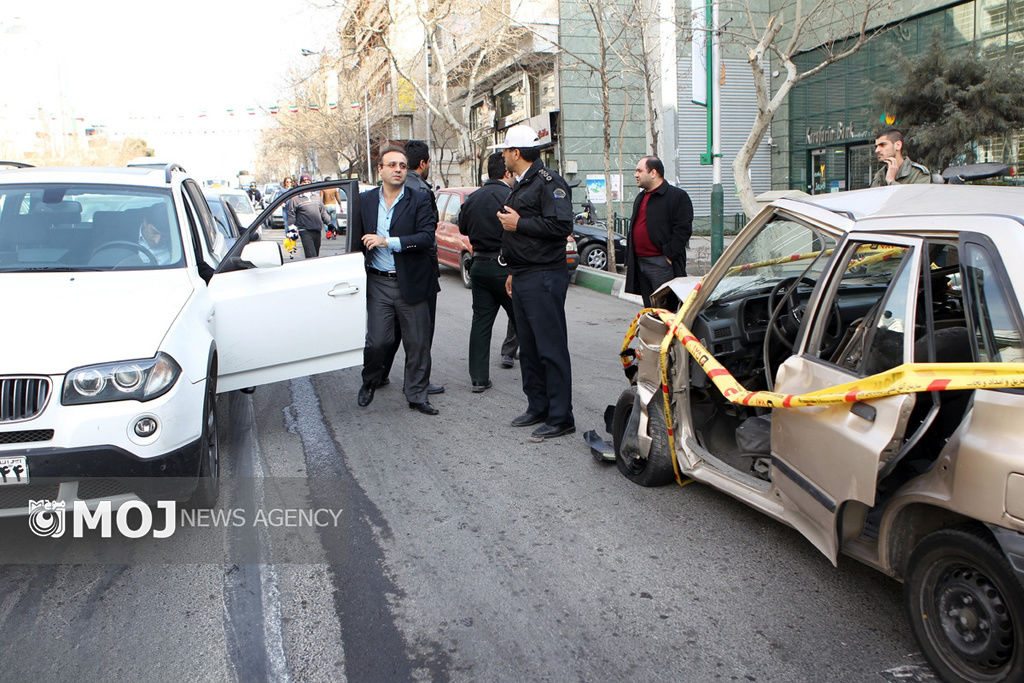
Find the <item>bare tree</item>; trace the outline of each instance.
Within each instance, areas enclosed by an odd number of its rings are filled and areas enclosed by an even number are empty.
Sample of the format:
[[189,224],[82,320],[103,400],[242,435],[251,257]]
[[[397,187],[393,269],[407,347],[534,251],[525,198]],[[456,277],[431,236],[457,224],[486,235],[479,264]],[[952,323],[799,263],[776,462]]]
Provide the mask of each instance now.
[[[364,161],[370,153],[366,148],[364,122],[367,114],[362,107],[369,106],[375,113],[370,115],[376,120],[386,104],[371,99],[352,81],[339,77],[338,58],[325,57],[312,73],[304,76],[293,74],[293,86],[289,97],[296,111],[280,111],[275,117],[279,125],[263,133],[262,153],[265,163],[276,160],[272,165],[277,173],[292,173],[291,162],[296,159],[311,161],[310,157],[314,155],[322,173],[335,175],[345,172],[358,174],[364,166],[358,161]],[[328,99],[329,84],[330,90],[334,99]]]
[[[344,9],[342,41],[351,44],[371,43],[386,51],[387,60],[397,77],[409,83],[421,103],[448,128],[441,137],[448,138],[450,133],[455,143],[456,161],[469,170],[474,150],[469,114],[477,95],[482,77],[498,65],[506,65],[508,57],[515,53],[517,39],[525,33],[515,28],[500,10],[501,2],[479,2],[472,0],[415,0],[401,9],[411,8],[414,16],[403,15],[396,4],[385,2],[379,13],[359,12],[359,4]],[[397,29],[411,22],[417,26],[430,57],[429,67],[425,68],[421,53],[415,59],[407,53],[408,33]]]
[[[784,3],[769,14],[756,13],[748,0],[743,6],[748,24],[735,32],[724,31],[727,36],[745,46],[749,63],[752,70],[758,109],[746,141],[732,163],[734,180],[741,203],[748,216],[753,216],[757,209],[749,174],[750,165],[778,110],[796,84],[822,71],[828,66],[857,52],[883,29],[870,29],[871,22],[877,22],[880,11],[888,6],[888,0],[818,0],[807,3],[801,0]],[[820,59],[815,65],[801,71],[794,61],[795,55],[817,45]],[[770,59],[775,59],[784,75],[772,94],[768,75]]]
[[[562,42],[558,47],[570,58],[565,60],[566,69],[585,72],[597,81],[598,102],[602,118],[602,154],[604,182],[606,190],[605,219],[607,234],[607,271],[616,272],[614,241],[614,214],[612,198],[612,130],[613,96],[622,94],[621,116],[617,117],[619,126],[618,136],[619,170],[621,171],[622,142],[626,124],[630,119],[631,105],[638,100],[642,100],[647,110],[648,136],[653,132],[652,122],[656,120],[651,112],[652,94],[642,94],[653,77],[653,70],[647,58],[642,39],[643,29],[638,28],[637,17],[629,14],[638,7],[633,1],[622,3],[615,0],[578,0],[577,6],[580,11],[579,21],[593,29],[596,39],[591,45],[593,52],[585,54],[579,50],[571,49]],[[639,82],[631,82],[630,75],[641,75]],[[638,53],[636,45],[642,46]]]

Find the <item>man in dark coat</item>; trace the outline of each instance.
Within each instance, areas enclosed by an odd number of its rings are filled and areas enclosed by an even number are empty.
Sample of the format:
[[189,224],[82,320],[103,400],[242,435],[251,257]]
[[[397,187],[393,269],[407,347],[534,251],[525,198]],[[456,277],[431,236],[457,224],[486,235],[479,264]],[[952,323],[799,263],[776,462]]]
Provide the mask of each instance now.
[[641,295],[645,306],[650,306],[650,297],[661,285],[675,277],[686,275],[686,247],[692,231],[693,210],[691,200],[685,191],[669,184],[664,178],[664,164],[656,157],[650,156],[639,160],[635,173],[638,186],[644,190],[635,198],[626,252],[626,292]]
[[[512,299],[504,289],[509,269],[498,262],[504,231],[497,217],[508,199],[510,188],[505,179],[511,179],[501,152],[494,152],[488,158],[488,181],[467,197],[459,213],[458,220],[460,232],[469,237],[473,250],[473,258],[470,272],[473,312],[469,343],[469,368],[473,393],[481,393],[492,386],[489,376],[490,347],[493,324],[499,309],[505,310],[512,325],[514,320]],[[503,365],[505,356],[503,348]]]
[[[285,206],[285,226],[297,226],[304,253],[305,258],[314,258],[318,256],[321,244],[321,234],[324,225],[329,223],[330,218],[322,201],[320,192],[305,192],[290,199]],[[312,178],[310,174],[301,174],[300,185],[312,184]]]
[[[405,186],[409,189],[416,190],[426,193],[430,198],[430,206],[434,213],[435,227],[439,218],[436,206],[436,195],[427,180],[429,174],[431,163],[428,146],[425,142],[418,140],[411,140],[404,146],[404,152],[408,161],[408,171]],[[378,386],[383,386],[389,383],[389,375],[398,349],[401,343],[401,327],[396,329],[395,339],[387,354],[385,362],[383,376]],[[440,288],[438,284],[428,299],[431,316],[431,344],[433,337],[433,332],[436,321],[436,306],[437,294]],[[445,389],[443,385],[430,384],[428,375],[428,394],[439,394],[444,393]],[[440,276],[439,267],[436,256],[436,244],[434,250],[434,259],[435,273],[438,281]]]
[[436,218],[429,195],[406,186],[407,158],[402,148],[392,147],[385,150],[378,165],[382,186],[360,194],[360,212],[362,219],[361,242],[366,255],[367,273],[367,330],[361,386],[356,399],[363,408],[373,400],[374,392],[384,375],[384,362],[399,325],[406,357],[404,391],[409,407],[427,415],[435,415],[439,413],[428,401],[427,387],[430,373],[432,320],[427,299],[438,288],[434,256]]

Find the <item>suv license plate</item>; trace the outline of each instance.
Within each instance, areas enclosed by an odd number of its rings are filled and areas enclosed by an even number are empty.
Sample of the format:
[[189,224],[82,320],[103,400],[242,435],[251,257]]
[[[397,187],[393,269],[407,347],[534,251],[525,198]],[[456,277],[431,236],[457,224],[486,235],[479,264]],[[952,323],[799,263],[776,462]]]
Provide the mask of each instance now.
[[26,456],[10,456],[6,457],[0,457],[0,486],[8,485],[29,484],[29,479],[27,461]]

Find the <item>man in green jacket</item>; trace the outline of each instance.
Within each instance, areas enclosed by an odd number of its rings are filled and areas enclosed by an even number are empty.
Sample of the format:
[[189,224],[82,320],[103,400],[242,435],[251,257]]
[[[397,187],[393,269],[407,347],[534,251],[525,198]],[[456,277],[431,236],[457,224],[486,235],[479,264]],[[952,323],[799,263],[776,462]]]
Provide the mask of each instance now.
[[884,164],[875,174],[871,183],[871,187],[876,187],[897,184],[927,184],[931,182],[931,175],[928,168],[904,156],[903,151],[904,142],[902,132],[893,128],[881,132],[875,140],[875,152],[878,160]]

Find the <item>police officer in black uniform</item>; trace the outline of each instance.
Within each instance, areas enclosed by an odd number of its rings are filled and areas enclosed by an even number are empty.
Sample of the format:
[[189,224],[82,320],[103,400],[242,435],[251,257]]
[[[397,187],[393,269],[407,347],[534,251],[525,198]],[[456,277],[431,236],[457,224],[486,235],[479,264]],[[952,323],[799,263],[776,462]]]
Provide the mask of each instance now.
[[514,427],[541,424],[531,435],[532,442],[576,432],[572,408],[571,365],[568,347],[565,301],[569,280],[565,251],[567,238],[572,232],[572,208],[569,188],[564,179],[541,164],[538,135],[531,127],[517,124],[507,131],[504,144],[493,146],[502,150],[506,166],[516,178],[516,182],[498,218],[504,230],[501,253],[502,262],[510,269],[505,288],[512,298],[519,339],[523,388],[528,400],[527,411],[510,422]]
[[[498,311],[503,308],[508,316],[510,325],[514,331],[514,314],[512,301],[505,288],[509,270],[497,262],[505,232],[496,215],[504,206],[510,193],[511,177],[506,168],[502,153],[496,151],[487,158],[488,180],[484,185],[469,195],[459,211],[458,224],[461,233],[468,236],[473,249],[473,255],[470,273],[473,312],[469,344],[469,367],[473,393],[484,392],[492,386],[489,376],[489,365],[492,328]],[[513,346],[507,356],[513,355],[518,344],[514,342]],[[506,350],[503,344],[503,365]]]

